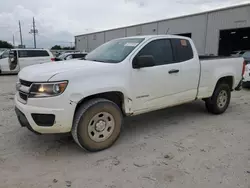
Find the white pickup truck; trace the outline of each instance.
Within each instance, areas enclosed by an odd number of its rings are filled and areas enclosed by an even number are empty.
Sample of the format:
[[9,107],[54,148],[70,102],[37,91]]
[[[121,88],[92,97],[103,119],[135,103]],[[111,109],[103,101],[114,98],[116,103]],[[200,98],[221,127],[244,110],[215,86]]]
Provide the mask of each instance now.
[[119,136],[124,116],[132,116],[200,99],[204,99],[208,113],[221,114],[226,110],[230,102],[231,91],[240,89],[244,58],[211,58],[200,60],[195,47],[191,39],[179,36],[163,35],[164,36],[140,36],[117,39],[110,41],[94,50],[81,60],[73,60],[57,63],[48,63],[26,67],[18,75],[17,91],[15,98],[16,111],[20,124],[37,133],[64,133],[71,132],[76,143],[81,147],[89,151],[98,151],[108,148],[116,141]]

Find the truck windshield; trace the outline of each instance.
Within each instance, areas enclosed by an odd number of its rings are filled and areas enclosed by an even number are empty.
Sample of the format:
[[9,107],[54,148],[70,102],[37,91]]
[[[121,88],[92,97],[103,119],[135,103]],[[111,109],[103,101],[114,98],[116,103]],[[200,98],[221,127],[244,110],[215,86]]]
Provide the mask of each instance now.
[[87,60],[100,62],[109,63],[118,63],[122,61],[144,40],[144,38],[127,38],[125,39],[119,39],[113,40],[102,45],[91,52],[84,58]]

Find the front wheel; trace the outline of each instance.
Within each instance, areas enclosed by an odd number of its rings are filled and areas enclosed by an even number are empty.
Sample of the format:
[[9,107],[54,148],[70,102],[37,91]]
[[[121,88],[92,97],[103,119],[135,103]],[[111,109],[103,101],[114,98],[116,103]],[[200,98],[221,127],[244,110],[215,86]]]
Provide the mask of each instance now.
[[211,98],[207,99],[206,98],[205,104],[206,102],[206,107],[208,111],[209,112],[215,114],[221,114],[225,112],[229,105],[231,97],[231,91],[229,85],[227,84],[222,83],[217,86]]
[[81,147],[91,152],[103,150],[112,146],[117,139],[119,137],[123,118],[122,113],[120,109],[116,104],[111,101],[104,99],[98,98],[100,99],[93,99],[87,102],[80,106],[75,115],[74,121],[72,129],[72,135],[76,143]]

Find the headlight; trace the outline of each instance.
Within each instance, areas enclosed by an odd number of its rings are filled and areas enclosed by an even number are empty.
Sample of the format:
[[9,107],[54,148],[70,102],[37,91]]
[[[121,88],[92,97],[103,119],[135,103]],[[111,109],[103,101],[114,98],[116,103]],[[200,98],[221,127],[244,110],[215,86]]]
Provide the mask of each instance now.
[[49,97],[56,96],[62,94],[65,90],[67,86],[68,82],[66,81],[61,81],[63,82],[59,82],[43,83],[36,83],[32,84],[30,91],[30,96],[28,97]]

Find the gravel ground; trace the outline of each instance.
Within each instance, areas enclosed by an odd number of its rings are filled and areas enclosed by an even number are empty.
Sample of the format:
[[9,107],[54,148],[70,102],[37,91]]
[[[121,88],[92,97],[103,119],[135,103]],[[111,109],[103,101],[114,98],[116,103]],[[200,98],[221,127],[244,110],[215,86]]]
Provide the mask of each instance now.
[[0,76],[0,187],[7,188],[53,187],[58,188],[66,187],[87,188],[141,188],[164,187],[173,188],[198,188],[225,187],[235,188],[239,187],[250,188],[250,107],[250,91],[245,90],[233,93],[231,104],[227,112],[222,115],[216,116],[207,113],[204,107],[204,103],[200,101],[131,118],[126,119],[122,134],[114,146],[107,150],[96,153],[87,153],[78,148],[69,135],[36,135],[30,132],[25,128],[21,128],[14,113],[13,96],[14,98],[16,76]]

